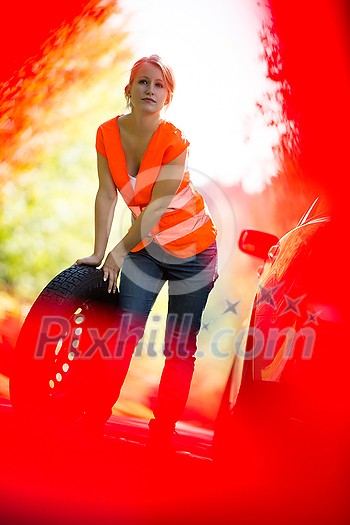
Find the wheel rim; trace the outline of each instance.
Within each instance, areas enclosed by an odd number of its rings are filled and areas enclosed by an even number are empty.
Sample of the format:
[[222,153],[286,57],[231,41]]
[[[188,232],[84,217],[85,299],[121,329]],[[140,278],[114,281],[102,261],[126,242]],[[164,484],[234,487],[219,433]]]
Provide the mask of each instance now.
[[57,343],[55,348],[50,356],[45,379],[48,396],[52,400],[66,396],[74,387],[75,391],[82,381],[87,371],[88,359],[84,359],[84,354],[86,350],[83,343],[87,341],[87,333],[89,321],[94,315],[95,311],[91,304],[87,301],[78,307],[70,317],[68,318],[70,329],[64,333]]

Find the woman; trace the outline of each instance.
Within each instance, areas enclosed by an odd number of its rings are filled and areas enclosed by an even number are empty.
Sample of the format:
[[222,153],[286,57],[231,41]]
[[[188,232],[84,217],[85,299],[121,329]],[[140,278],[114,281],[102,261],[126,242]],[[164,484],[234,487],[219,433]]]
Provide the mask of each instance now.
[[96,142],[99,183],[95,204],[95,242],[93,255],[79,260],[75,264],[99,266],[103,260],[111,228],[118,191],[132,212],[133,223],[128,232],[108,255],[102,266],[104,280],[108,282],[108,292],[115,293],[120,269],[119,301],[120,311],[118,340],[115,344],[115,370],[110,366],[109,378],[105,382],[99,405],[86,414],[87,420],[105,422],[111,414],[111,408],[117,399],[128,369],[134,348],[142,335],[148,315],[164,282],[168,280],[169,296],[164,353],[166,357],[158,392],[157,405],[149,425],[151,441],[170,442],[176,423],[181,416],[187,400],[194,368],[197,335],[200,328],[202,314],[217,275],[216,230],[202,197],[193,187],[186,167],[189,143],[175,126],[162,119],[162,112],[171,102],[174,90],[173,71],[156,55],[139,59],[132,68],[129,81],[124,91],[130,112],[107,121],[98,128]]

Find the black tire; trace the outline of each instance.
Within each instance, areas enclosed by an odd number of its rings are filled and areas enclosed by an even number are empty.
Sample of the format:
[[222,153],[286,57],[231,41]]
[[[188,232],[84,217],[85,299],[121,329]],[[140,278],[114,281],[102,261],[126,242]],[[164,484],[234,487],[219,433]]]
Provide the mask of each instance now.
[[91,380],[95,381],[99,371],[99,365],[104,357],[100,351],[92,352],[91,328],[101,337],[107,328],[116,325],[118,294],[108,294],[107,283],[103,281],[102,270],[86,266],[72,266],[59,273],[42,291],[32,306],[23,324],[16,344],[12,374],[10,378],[10,396],[14,411],[33,420],[47,418],[53,421],[72,422],[79,418],[85,411],[91,391]]

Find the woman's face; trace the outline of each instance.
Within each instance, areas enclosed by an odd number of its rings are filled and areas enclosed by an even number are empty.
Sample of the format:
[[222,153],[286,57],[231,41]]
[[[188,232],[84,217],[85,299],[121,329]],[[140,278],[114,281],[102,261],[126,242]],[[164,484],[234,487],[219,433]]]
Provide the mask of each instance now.
[[131,95],[130,101],[133,109],[135,109],[151,113],[160,112],[168,100],[168,92],[161,69],[153,64],[145,63],[140,66],[136,72],[134,79],[131,86],[130,85],[127,92]]

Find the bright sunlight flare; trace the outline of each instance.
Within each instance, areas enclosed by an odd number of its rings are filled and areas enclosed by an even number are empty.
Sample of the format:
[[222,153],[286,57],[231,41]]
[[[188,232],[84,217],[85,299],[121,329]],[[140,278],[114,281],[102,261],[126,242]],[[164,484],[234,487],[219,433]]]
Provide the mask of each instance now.
[[[120,4],[125,15],[130,36],[129,45],[136,59],[154,53],[161,55],[174,69],[177,85],[173,102],[167,113],[167,118],[183,129],[191,143],[190,167],[223,184],[231,185],[241,183],[246,192],[260,192],[277,172],[277,164],[273,154],[273,147],[279,143],[281,127],[269,126],[255,105],[261,103],[265,95],[278,89],[276,83],[266,77],[266,64],[262,58],[262,45],[259,35],[263,22],[269,21],[269,10],[253,0],[178,0],[174,3],[161,0],[121,0]],[[276,103],[274,110],[279,116],[276,121],[281,121],[281,110]],[[129,73],[125,72],[125,84]]]

